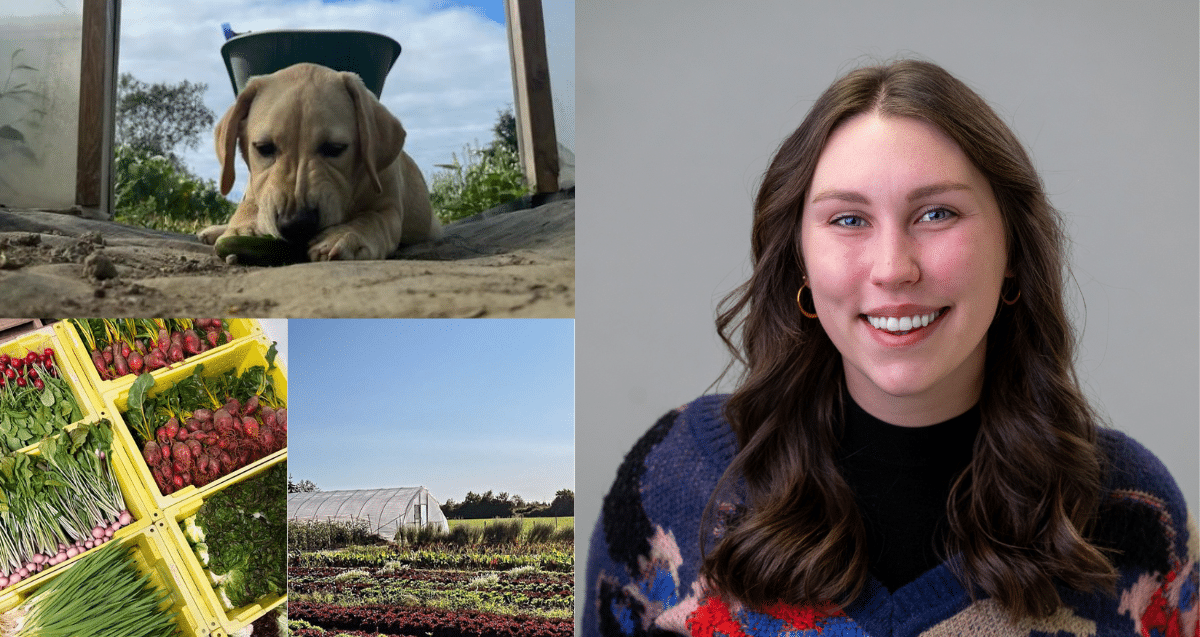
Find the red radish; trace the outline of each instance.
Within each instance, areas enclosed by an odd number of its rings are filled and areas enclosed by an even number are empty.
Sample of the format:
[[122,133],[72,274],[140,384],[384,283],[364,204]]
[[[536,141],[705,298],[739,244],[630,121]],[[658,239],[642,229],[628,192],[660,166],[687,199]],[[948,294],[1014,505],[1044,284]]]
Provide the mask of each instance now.
[[244,416],[252,415],[259,407],[259,397],[256,395],[252,395],[242,407],[241,414]]
[[35,379],[33,382],[34,387],[39,390],[45,389],[44,388],[44,382],[40,379]]
[[233,427],[233,419],[229,410],[225,408],[221,408],[216,411],[213,416],[213,419],[218,429],[227,430]]
[[25,358],[26,365],[31,365],[38,361],[38,357],[37,352],[29,351]]
[[159,445],[154,441],[148,441],[143,450],[143,454],[147,464],[151,466],[157,465],[161,461],[162,457],[159,449]]
[[27,383],[26,379],[23,377],[18,377],[16,380],[17,385],[20,387],[26,387]]
[[[0,367],[7,366],[11,360],[9,354],[0,354]],[[51,350],[46,350],[49,351]]]
[[144,362],[146,369],[151,370],[159,369],[168,366],[166,355],[161,350],[154,349],[145,355]]
[[126,375],[130,373],[128,364],[124,354],[122,353],[120,345],[124,344],[118,344],[118,347],[115,348],[112,357],[115,370],[118,378]]
[[185,443],[193,459],[199,456],[202,451],[202,447],[201,443],[197,440],[193,439],[188,439]]
[[184,350],[189,354],[195,355],[204,352],[202,341],[194,329],[189,329],[184,331],[183,335],[184,343]]
[[38,380],[38,371],[34,368],[30,368],[26,375],[29,380]]
[[144,366],[143,356],[137,351],[133,349],[130,353],[127,359],[128,366],[133,374],[140,374]]
[[192,466],[192,455],[190,449],[184,442],[178,441],[172,443],[172,454],[176,471],[188,471]]

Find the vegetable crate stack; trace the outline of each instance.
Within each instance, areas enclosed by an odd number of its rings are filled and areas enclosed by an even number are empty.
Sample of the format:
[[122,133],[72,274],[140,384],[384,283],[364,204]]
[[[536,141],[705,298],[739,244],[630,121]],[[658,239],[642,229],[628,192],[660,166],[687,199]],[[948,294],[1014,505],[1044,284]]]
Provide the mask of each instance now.
[[[152,334],[155,328],[207,330],[208,320],[64,321],[0,348],[10,361],[22,355],[22,370],[34,367],[42,379],[55,367],[55,378],[65,378],[81,420],[25,446],[14,434],[8,455],[0,457],[0,522],[11,537],[0,536],[0,576],[17,575],[0,593],[0,634],[182,635],[186,637],[225,637],[241,630],[269,610],[286,603],[286,521],[282,511],[286,506],[286,371],[274,363],[275,350],[254,320],[219,321],[219,344],[149,373],[113,378],[115,366],[106,370],[92,352],[110,346],[127,365],[130,357],[114,343]],[[0,398],[21,398],[32,410],[28,376],[24,387],[0,390]],[[56,395],[43,399],[37,420],[64,399]],[[29,422],[8,417],[11,408],[1,402],[0,425]],[[47,520],[47,502],[63,510]],[[39,362],[24,362],[35,346]],[[114,608],[105,605],[115,594],[119,598]]]

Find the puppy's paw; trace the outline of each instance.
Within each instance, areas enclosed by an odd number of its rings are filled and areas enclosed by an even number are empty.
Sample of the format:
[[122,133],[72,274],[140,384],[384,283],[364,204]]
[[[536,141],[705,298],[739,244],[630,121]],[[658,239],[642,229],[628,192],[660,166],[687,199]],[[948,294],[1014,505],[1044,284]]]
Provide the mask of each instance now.
[[211,225],[197,232],[197,237],[203,242],[207,244],[212,245],[225,233],[228,226],[223,224],[221,225]]
[[308,254],[311,261],[346,260],[362,260],[381,259],[386,257],[387,252],[370,239],[365,237],[353,228],[344,225],[329,228],[320,234],[309,247]]
[[206,228],[197,233],[201,240],[207,243],[215,244],[217,240],[225,236],[258,236],[262,234],[253,226],[214,225]]

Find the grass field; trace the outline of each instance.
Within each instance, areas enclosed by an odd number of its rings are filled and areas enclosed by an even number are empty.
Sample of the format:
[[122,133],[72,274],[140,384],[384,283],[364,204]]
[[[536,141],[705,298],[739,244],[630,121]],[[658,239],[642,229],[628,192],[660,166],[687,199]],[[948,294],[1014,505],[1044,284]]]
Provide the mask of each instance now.
[[496,522],[507,522],[513,520],[523,520],[523,531],[527,531],[532,525],[540,523],[546,523],[553,524],[556,530],[562,528],[574,528],[574,517],[539,517],[537,518],[511,518],[505,519],[501,518],[489,519],[451,519],[447,521],[451,530],[459,526],[475,527],[482,528],[487,526]]

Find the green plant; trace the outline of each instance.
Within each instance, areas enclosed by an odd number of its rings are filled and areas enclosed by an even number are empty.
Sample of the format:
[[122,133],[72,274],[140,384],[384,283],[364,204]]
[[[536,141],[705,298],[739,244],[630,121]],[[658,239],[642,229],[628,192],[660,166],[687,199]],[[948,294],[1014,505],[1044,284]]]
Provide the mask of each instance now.
[[225,223],[237,206],[219,193],[213,180],[204,180],[176,167],[169,159],[123,145],[115,150],[114,220],[127,224],[185,233],[192,233],[208,225]]
[[485,527],[483,531],[484,541],[490,544],[502,544],[515,543],[521,534],[522,528],[522,524],[521,520],[509,520],[505,521],[498,521]]
[[452,155],[454,163],[437,165],[444,170],[433,175],[431,180],[430,197],[435,214],[444,224],[478,213],[526,194],[528,189],[516,152],[502,145],[497,145],[490,149],[464,147],[461,164],[457,155]]

